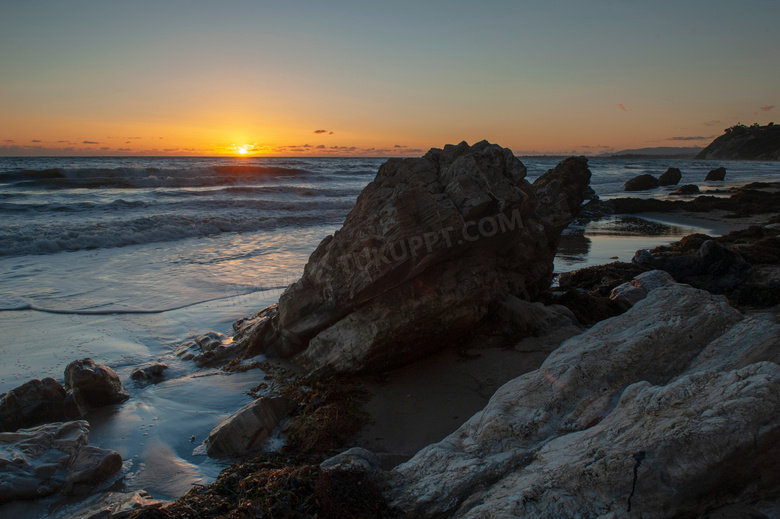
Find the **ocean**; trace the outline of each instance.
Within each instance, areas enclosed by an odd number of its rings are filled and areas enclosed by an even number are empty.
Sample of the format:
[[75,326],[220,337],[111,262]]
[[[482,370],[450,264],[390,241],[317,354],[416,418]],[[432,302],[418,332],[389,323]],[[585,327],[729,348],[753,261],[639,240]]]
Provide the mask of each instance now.
[[[0,328],[3,337],[0,394],[33,378],[50,376],[62,380],[64,367],[70,361],[89,356],[118,370],[133,397],[127,404],[91,415],[91,444],[119,451],[125,460],[124,483],[127,490],[145,489],[158,498],[173,499],[195,484],[212,481],[224,463],[199,456],[196,448],[218,422],[251,398],[244,393],[258,382],[257,371],[227,376],[217,370],[199,369],[172,356],[179,343],[210,330],[229,333],[233,321],[274,303],[283,289],[298,278],[307,260],[321,240],[338,229],[363,188],[372,180],[385,158],[185,158],[91,157],[87,158],[0,158]],[[619,259],[628,262],[636,249],[671,242],[692,231],[714,232],[710,229],[665,222],[662,232],[629,231],[618,217],[567,232],[555,265],[558,272]],[[703,185],[707,171],[723,164],[727,170],[726,180],[709,191],[778,177],[777,163],[684,161],[663,159],[594,159],[589,159],[594,191],[603,199],[624,195],[622,183],[642,173],[662,174],[670,165],[681,169],[684,183]],[[170,367],[165,382],[136,388],[128,379],[133,367],[150,360],[164,360]],[[25,517],[68,512],[70,504],[51,499],[23,508]],[[559,162],[561,158],[521,157],[531,181]],[[673,187],[631,196],[668,197]],[[0,513],[23,513],[7,504]]]

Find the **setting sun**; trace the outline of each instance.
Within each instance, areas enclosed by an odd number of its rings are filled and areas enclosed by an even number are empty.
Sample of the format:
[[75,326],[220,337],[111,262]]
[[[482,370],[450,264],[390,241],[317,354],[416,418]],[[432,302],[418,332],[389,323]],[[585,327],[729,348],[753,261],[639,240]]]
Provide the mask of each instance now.
[[238,153],[241,155],[246,155],[248,152],[246,148],[244,147],[242,147],[238,149]]

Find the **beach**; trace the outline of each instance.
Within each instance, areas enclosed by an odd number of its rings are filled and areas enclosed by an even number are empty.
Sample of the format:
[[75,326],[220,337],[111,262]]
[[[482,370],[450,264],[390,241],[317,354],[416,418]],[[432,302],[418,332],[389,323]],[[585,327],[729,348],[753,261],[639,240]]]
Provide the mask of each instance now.
[[[207,457],[197,448],[215,426],[252,398],[246,393],[264,377],[257,369],[230,374],[216,367],[199,367],[173,354],[184,341],[210,331],[230,335],[232,323],[277,301],[284,288],[297,280],[307,260],[321,240],[338,229],[362,188],[373,179],[381,159],[277,160],[221,175],[222,164],[181,164],[91,165],[30,160],[0,166],[0,178],[7,184],[3,192],[3,288],[0,321],[6,337],[0,381],[0,394],[34,378],[52,377],[61,381],[66,364],[87,356],[114,369],[130,393],[129,401],[90,413],[90,444],[119,452],[125,462],[116,484],[126,491],[145,490],[155,499],[176,500],[194,484],[209,484],[228,463]],[[384,455],[385,468],[410,457],[422,447],[443,439],[483,406],[501,384],[537,368],[559,343],[577,331],[573,328],[562,334],[527,339],[516,348],[438,353],[393,374],[389,381],[368,386],[373,396],[366,408],[375,420],[358,435],[356,443]],[[694,232],[717,236],[759,222],[763,217],[724,218],[718,214],[656,214],[612,215],[594,221],[574,223],[564,231],[555,261],[556,274],[615,261],[629,262],[637,250],[666,245]],[[712,164],[692,161],[592,159],[592,186],[603,201],[622,196],[621,184],[646,170],[657,174],[673,164],[684,171],[686,182],[703,184],[703,176]],[[728,162],[728,182],[716,185],[722,197],[728,189],[778,178],[774,163]],[[0,508],[19,517],[67,514],[74,502],[56,497]],[[156,384],[138,384],[129,379],[136,366],[152,361],[168,364],[164,380]],[[557,159],[522,158],[531,181],[558,163]],[[639,197],[670,198],[671,189],[661,189]],[[58,175],[29,175],[31,171],[59,170]],[[204,182],[203,170],[218,172]]]

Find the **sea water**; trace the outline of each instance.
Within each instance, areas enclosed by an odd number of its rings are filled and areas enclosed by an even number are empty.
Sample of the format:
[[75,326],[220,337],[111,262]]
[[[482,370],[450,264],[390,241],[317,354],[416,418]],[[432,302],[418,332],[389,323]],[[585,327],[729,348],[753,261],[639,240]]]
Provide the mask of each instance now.
[[[0,356],[0,394],[33,378],[50,376],[62,381],[66,363],[88,356],[117,370],[132,396],[127,403],[90,414],[91,444],[119,451],[125,461],[121,484],[125,490],[147,489],[156,498],[174,499],[197,483],[209,483],[225,464],[198,454],[198,446],[216,424],[251,398],[245,393],[263,378],[257,371],[228,375],[214,369],[199,369],[172,354],[182,341],[211,330],[229,334],[232,322],[275,302],[284,288],[299,277],[308,258],[320,241],[340,227],[362,189],[370,182],[385,159],[369,158],[0,158]],[[661,233],[627,232],[624,223],[607,220],[584,229],[571,229],[555,264],[558,272],[617,258],[627,262],[636,249],[670,242],[697,228],[666,225]],[[591,158],[592,186],[602,199],[623,195],[622,184],[641,173],[660,175],[670,166],[681,168],[684,182],[703,186],[706,173],[721,163],[668,160],[623,160]],[[778,177],[776,163],[728,162],[726,183],[716,183],[719,189]],[[163,383],[136,387],[128,378],[135,365],[158,359],[170,365]],[[62,502],[51,498],[34,504],[0,506],[0,511],[36,517],[43,513],[68,510]],[[557,158],[524,157],[531,181],[561,161]],[[669,197],[671,186],[631,196]]]

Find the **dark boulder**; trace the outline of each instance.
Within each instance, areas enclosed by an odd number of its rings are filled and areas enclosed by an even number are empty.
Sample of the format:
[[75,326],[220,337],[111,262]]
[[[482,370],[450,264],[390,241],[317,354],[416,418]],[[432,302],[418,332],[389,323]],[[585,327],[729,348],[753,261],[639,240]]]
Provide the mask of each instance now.
[[125,391],[119,378],[115,371],[109,367],[97,364],[90,358],[86,358],[69,363],[65,370],[65,385],[67,389],[71,390],[74,398],[80,409],[84,412],[90,408],[119,403],[130,397]]
[[158,383],[164,376],[164,371],[169,367],[163,363],[152,363],[140,366],[133,371],[130,378],[138,382],[147,382]]
[[66,392],[62,385],[53,378],[33,379],[6,393],[0,401],[0,432],[7,431],[15,431],[22,428],[27,428],[46,423],[67,420],[81,416],[77,407],[69,404],[70,400],[66,398]]
[[705,181],[723,181],[725,178],[726,170],[724,167],[720,167],[709,171],[706,177],[705,176]]
[[649,174],[644,174],[627,181],[624,185],[624,191],[641,191],[653,189],[659,187],[659,181],[653,176]]
[[682,177],[681,171],[677,168],[673,167],[669,167],[667,171],[660,176],[658,180],[658,185],[661,186],[677,185],[680,181]]

